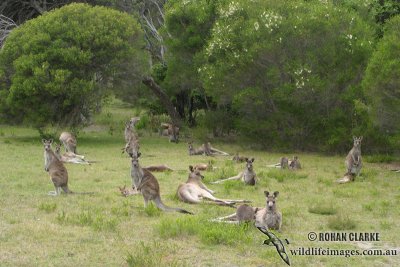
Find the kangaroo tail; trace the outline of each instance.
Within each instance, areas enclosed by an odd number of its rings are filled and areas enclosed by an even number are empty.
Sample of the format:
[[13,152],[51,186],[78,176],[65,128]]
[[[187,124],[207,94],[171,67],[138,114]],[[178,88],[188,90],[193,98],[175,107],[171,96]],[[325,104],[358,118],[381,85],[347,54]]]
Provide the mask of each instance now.
[[61,187],[65,193],[70,194],[74,193],[69,189],[67,185],[66,185]]
[[166,206],[161,200],[160,196],[158,196],[154,201],[157,207],[162,210],[165,211],[173,211],[182,213],[186,214],[190,214],[192,215],[194,214],[190,212],[180,208],[174,208]]

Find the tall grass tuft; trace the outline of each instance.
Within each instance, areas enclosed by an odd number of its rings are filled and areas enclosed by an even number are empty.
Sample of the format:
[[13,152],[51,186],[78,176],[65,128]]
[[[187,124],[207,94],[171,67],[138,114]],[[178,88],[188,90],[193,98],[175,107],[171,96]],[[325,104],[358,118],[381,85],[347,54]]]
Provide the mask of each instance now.
[[335,215],[335,216],[328,219],[328,227],[333,230],[351,230],[356,228],[356,222],[348,217],[349,216],[339,215]]

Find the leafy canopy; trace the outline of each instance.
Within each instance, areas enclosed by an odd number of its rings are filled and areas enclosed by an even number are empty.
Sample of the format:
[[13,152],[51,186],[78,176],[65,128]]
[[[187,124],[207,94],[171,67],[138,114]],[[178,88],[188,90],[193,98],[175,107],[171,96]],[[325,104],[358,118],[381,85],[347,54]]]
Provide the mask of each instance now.
[[100,6],[91,7],[85,4],[71,4],[44,14],[44,15],[28,21],[13,31],[7,39],[3,48],[0,53],[0,110],[3,114],[3,118],[19,123],[23,122],[39,126],[50,123],[75,126],[84,122],[88,119],[95,108],[99,108],[100,102],[108,90],[122,80],[138,81],[143,72],[147,69],[146,55],[143,51],[143,35],[139,25],[130,15]]

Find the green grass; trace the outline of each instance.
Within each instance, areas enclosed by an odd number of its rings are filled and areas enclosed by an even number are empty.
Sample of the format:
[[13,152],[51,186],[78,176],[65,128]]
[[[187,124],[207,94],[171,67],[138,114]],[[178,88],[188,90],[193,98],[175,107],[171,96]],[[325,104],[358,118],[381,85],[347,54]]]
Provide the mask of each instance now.
[[[114,105],[107,109],[97,118],[100,123],[80,131],[78,138],[78,151],[97,163],[87,166],[67,164],[70,189],[77,192],[94,192],[93,195],[62,195],[58,197],[47,196],[47,192],[54,190],[47,173],[43,170],[43,148],[37,131],[24,127],[0,126],[0,246],[0,266],[231,266],[284,266],[274,248],[260,244],[267,238],[251,225],[228,225],[209,222],[209,219],[234,213],[235,209],[207,204],[193,205],[180,202],[176,196],[177,186],[188,178],[188,166],[200,163],[208,163],[209,158],[204,156],[188,156],[185,138],[178,144],[170,144],[167,140],[142,128],[140,140],[142,156],[141,165],[165,164],[176,170],[169,173],[155,173],[160,185],[162,201],[168,206],[184,208],[196,215],[162,212],[150,204],[145,210],[142,195],[136,195],[125,198],[119,194],[118,186],[130,185],[130,159],[122,153],[124,120],[141,113]],[[313,232],[349,231],[354,232],[380,232],[381,241],[372,245],[377,247],[400,248],[400,233],[398,223],[400,219],[400,174],[388,171],[383,164],[365,162],[361,175],[352,183],[340,185],[334,182],[345,173],[344,155],[328,156],[306,153],[297,153],[305,169],[295,172],[265,167],[276,162],[285,154],[252,150],[232,144],[213,142],[214,146],[232,154],[238,152],[255,158],[254,167],[259,179],[257,186],[243,186],[238,180],[216,185],[209,182],[235,175],[244,170],[244,163],[234,164],[229,157],[213,157],[214,171],[204,172],[204,183],[221,198],[248,199],[253,201],[252,206],[265,207],[264,191],[280,191],[276,205],[283,215],[282,231],[276,234],[291,241],[287,248],[322,246],[329,248],[358,249],[358,243],[321,243],[308,241],[307,234]],[[293,266],[400,266],[399,257],[378,256],[362,257],[290,256]],[[110,126],[115,127],[111,133]]]

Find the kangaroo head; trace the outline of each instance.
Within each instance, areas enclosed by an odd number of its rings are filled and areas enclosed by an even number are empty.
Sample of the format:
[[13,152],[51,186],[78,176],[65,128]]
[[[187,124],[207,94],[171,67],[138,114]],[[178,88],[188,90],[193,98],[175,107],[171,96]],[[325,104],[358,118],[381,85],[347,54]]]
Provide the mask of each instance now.
[[58,155],[61,151],[61,144],[56,143],[55,146],[55,153],[58,153]]
[[42,142],[44,146],[45,151],[47,151],[51,150],[51,146],[53,141],[52,139],[46,140],[47,139],[42,139]]
[[358,137],[354,136],[353,135],[354,147],[359,147],[361,146],[361,142],[363,138],[363,136]]
[[254,158],[248,159],[249,158],[245,158],[246,164],[246,168],[251,171],[253,168],[253,166]]
[[188,142],[188,146],[189,150],[192,150],[193,148],[193,143],[192,142]]
[[268,211],[276,211],[276,199],[279,194],[278,190],[277,192],[276,190],[271,196],[270,193],[268,191],[264,191],[264,193],[266,197],[266,206]]
[[196,169],[191,165],[189,167],[190,174],[189,172],[189,178],[188,176],[189,180],[191,178],[196,180],[200,180],[204,179],[204,177],[200,172],[200,171]]
[[131,163],[132,161],[132,166],[136,168],[140,167],[139,166],[139,158],[141,155],[141,153],[139,152],[135,152],[137,153],[133,153],[131,157],[132,158]]
[[135,127],[135,126],[138,122],[139,120],[140,122],[140,117],[133,117],[129,120],[128,124],[129,123],[131,128]]

